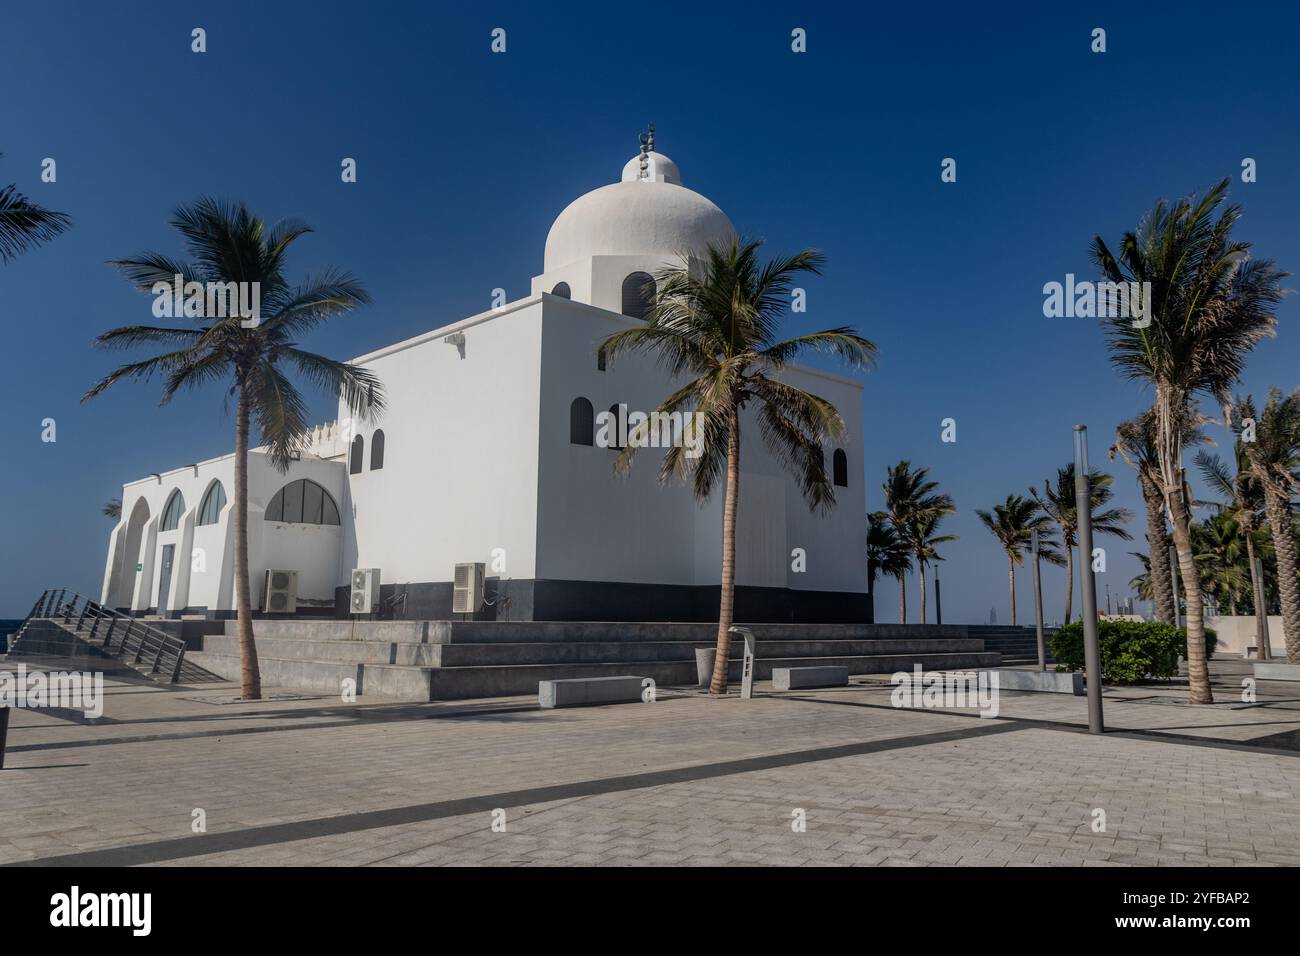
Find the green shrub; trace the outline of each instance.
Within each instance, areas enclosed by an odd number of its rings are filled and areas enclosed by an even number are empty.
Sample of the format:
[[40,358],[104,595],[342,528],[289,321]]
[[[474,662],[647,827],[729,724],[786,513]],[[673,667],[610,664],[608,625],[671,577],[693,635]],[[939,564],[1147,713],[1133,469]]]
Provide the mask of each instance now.
[[[1150,679],[1166,679],[1177,675],[1179,659],[1186,659],[1186,630],[1162,622],[1099,621],[1099,640],[1103,681],[1124,684]],[[1061,627],[1051,638],[1058,671],[1084,670],[1083,628],[1081,621]],[[1215,631],[1206,628],[1207,655],[1212,657],[1217,643]]]

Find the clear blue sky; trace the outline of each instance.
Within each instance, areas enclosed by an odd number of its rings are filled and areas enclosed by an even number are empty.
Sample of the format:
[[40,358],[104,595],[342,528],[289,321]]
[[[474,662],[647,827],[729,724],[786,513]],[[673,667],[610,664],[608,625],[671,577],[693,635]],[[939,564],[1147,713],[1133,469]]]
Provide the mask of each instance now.
[[[865,387],[868,506],[875,509],[886,465],[903,457],[929,466],[960,507],[943,571],[947,621],[1008,620],[1005,559],[974,515],[1070,460],[1072,423],[1091,425],[1093,461],[1103,462],[1114,424],[1140,410],[1146,397],[1110,371],[1095,321],[1043,318],[1041,286],[1068,273],[1091,275],[1086,248],[1094,232],[1115,240],[1158,197],[1177,197],[1230,175],[1246,213],[1238,233],[1286,269],[1300,272],[1300,103],[1294,41],[1300,15],[1280,3],[1227,14],[1221,4],[1089,3],[1070,13],[1046,4],[881,5],[552,3],[94,2],[7,4],[0,16],[0,181],[76,218],[72,232],[0,269],[0,317],[5,333],[0,616],[21,615],[50,583],[98,593],[111,521],[99,513],[125,480],[229,451],[234,424],[215,388],[157,408],[157,387],[126,384],[84,407],[78,398],[115,360],[89,347],[99,330],[147,318],[147,304],[104,260],[147,249],[180,253],[167,216],[177,204],[207,193],[246,200],[269,219],[299,215],[319,230],[296,246],[295,271],[338,264],[366,280],[375,304],[309,340],[310,348],[346,358],[482,310],[498,285],[513,298],[527,294],[550,222],[574,196],[615,179],[647,121],[689,185],[719,203],[741,230],[781,250],[818,246],[829,256],[826,277],[809,284],[809,310],[791,330],[852,323],[880,345],[882,362]],[[1297,386],[1300,299],[1280,308],[1281,332],[1253,355],[1244,387]],[[1137,563],[1113,543],[1107,581],[1122,595]],[[1132,474],[1117,465],[1121,504],[1140,507]],[[1061,614],[1063,578],[1046,576],[1048,616]],[[893,620],[897,592],[880,584],[880,620]],[[1243,156],[1257,159],[1259,182],[1245,186],[1237,176]],[[340,183],[342,157],[358,159],[359,183]],[[958,443],[940,443],[940,419],[957,418]],[[958,183],[940,184],[939,162],[958,159]],[[507,29],[508,53],[489,53],[489,31]],[[208,53],[190,53],[190,30],[207,29]],[[1107,29],[1108,53],[1090,53],[1090,30]],[[792,28],[808,30],[808,53],[790,53]],[[58,183],[40,182],[42,158],[57,159]],[[56,418],[58,443],[42,444],[40,421]],[[318,419],[332,418],[333,400],[317,395]]]

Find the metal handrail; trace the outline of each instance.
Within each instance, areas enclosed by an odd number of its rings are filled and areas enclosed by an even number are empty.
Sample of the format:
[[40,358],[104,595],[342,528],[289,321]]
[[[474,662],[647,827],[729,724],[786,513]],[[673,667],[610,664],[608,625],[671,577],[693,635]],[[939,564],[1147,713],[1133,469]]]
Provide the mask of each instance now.
[[[185,641],[81,595],[67,588],[44,590],[23,624],[34,617],[55,620],[60,618],[80,636],[90,618],[89,633],[82,638],[93,646],[97,644],[101,627],[107,622],[99,647],[107,653],[136,665],[145,664],[146,654],[150,655],[146,674],[168,674],[172,683],[178,682],[186,648]],[[170,664],[169,670],[163,671],[164,662]]]

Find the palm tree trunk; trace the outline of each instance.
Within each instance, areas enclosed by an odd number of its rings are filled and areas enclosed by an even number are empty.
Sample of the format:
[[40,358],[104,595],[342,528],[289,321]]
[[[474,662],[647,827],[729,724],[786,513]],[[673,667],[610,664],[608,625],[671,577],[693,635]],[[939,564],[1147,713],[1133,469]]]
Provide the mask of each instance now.
[[260,676],[251,617],[252,611],[249,578],[247,521],[248,507],[247,478],[250,408],[244,388],[239,386],[236,415],[236,442],[233,486],[235,505],[233,516],[235,545],[234,564],[234,582],[237,616],[238,639],[241,661],[241,699],[258,701],[261,697]]
[[918,561],[918,574],[920,605],[920,624],[927,624],[926,578],[925,567],[924,562]]
[[1164,499],[1157,485],[1147,477],[1140,477],[1140,481],[1147,518],[1148,563],[1155,616],[1159,622],[1176,625],[1175,601],[1168,559],[1169,541],[1166,528]]
[[710,694],[720,695],[726,693],[728,678],[730,638],[730,628],[733,622],[735,562],[735,526],[738,494],[740,441],[738,413],[731,413],[727,455],[727,480],[724,503],[720,611],[714,672],[710,686]]
[[899,624],[907,624],[907,608],[905,590],[905,575],[901,573],[897,576],[899,587]]
[[1186,607],[1187,656],[1189,678],[1189,702],[1193,704],[1210,704],[1214,702],[1209,680],[1204,627],[1203,604],[1199,574],[1195,564],[1191,538],[1190,518],[1182,493],[1182,488],[1178,488],[1168,495],[1172,517],[1174,544],[1183,585],[1183,595]]
[[877,575],[877,571],[869,563],[868,568],[867,588],[868,604],[870,610],[871,622],[874,623],[877,612],[874,591],[874,585]]
[[1017,620],[1015,578],[1015,564],[1014,559],[1009,556],[1009,584],[1010,606],[1010,622],[1011,626],[1017,626]]
[[[1257,638],[1262,635],[1263,629],[1260,616],[1263,610],[1259,605],[1258,595],[1263,595],[1263,584],[1258,578],[1256,567],[1256,556],[1253,537],[1253,528],[1247,523],[1243,523],[1242,529],[1245,537],[1252,589],[1251,590],[1251,602],[1255,610]],[[1266,645],[1271,642],[1271,637],[1269,643],[1259,639],[1257,650],[1257,660],[1271,660],[1271,648]],[[1234,605],[1233,611],[1235,615],[1236,610]]]
[[[1277,564],[1277,581],[1281,606],[1284,639],[1288,663],[1300,663],[1300,582],[1297,578],[1297,554],[1289,503],[1289,499],[1272,486],[1265,484],[1265,509],[1272,536]],[[1267,606],[1262,613],[1267,613]]]
[[1064,612],[1064,623],[1068,625],[1072,619],[1073,567],[1073,545],[1067,545],[1066,549],[1066,565],[1067,573],[1066,592]]

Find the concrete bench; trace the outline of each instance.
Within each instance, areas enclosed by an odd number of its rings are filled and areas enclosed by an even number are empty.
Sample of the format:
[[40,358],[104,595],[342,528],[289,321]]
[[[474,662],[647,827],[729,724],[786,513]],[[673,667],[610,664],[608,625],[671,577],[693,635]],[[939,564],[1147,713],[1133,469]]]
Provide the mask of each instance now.
[[1300,664],[1291,664],[1284,662],[1258,661],[1253,664],[1253,671],[1255,679],[1285,681],[1300,681]]
[[1071,694],[1079,697],[1085,693],[1083,676],[1082,672],[1065,672],[1007,669],[996,671],[999,690],[1030,691]]
[[543,708],[567,707],[617,703],[642,702],[643,678],[638,676],[612,676],[606,677],[539,681],[538,687],[539,705]]
[[848,682],[848,668],[844,666],[827,666],[790,667],[786,668],[773,668],[772,673],[773,686],[775,690],[787,690],[847,686]]

